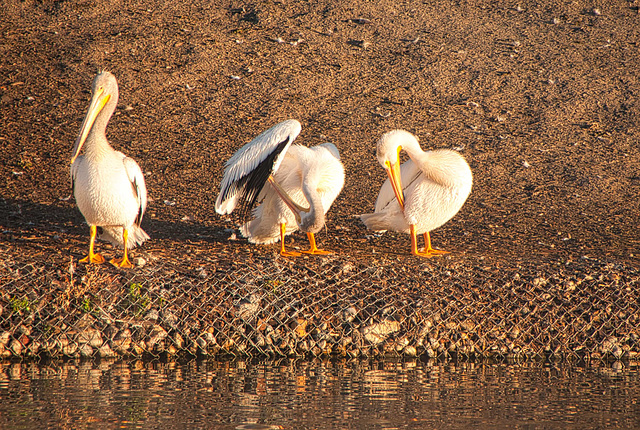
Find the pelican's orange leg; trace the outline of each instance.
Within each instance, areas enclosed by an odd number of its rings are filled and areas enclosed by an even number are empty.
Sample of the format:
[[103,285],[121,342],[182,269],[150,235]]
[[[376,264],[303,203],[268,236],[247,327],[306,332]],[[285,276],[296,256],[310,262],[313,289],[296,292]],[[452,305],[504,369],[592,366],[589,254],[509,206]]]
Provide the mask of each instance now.
[[429,258],[435,255],[447,254],[447,251],[435,250],[431,246],[430,236],[428,232],[424,234],[425,244],[425,248],[418,250],[417,243],[417,235],[415,229],[415,225],[410,225],[411,242],[412,252],[413,255]]
[[97,233],[97,227],[94,225],[90,225],[90,246],[89,255],[78,262],[84,263],[88,263],[101,264],[105,262],[105,260],[102,255],[94,252],[94,244]]
[[447,254],[450,252],[442,250],[439,250],[432,248],[430,237],[430,234],[431,233],[427,232],[423,234],[425,244],[425,248],[422,250],[425,252],[430,253],[433,255],[440,255]]
[[310,243],[310,249],[306,251],[301,251],[306,254],[321,255],[328,255],[333,254],[333,252],[324,250],[318,249],[316,243],[314,233],[307,233],[308,239]]
[[281,246],[280,255],[287,257],[297,257],[301,255],[299,252],[293,251],[286,251],[285,248],[285,242],[286,224],[281,222],[280,226],[280,230]]
[[123,234],[124,252],[122,259],[115,259],[110,260],[110,263],[117,267],[126,268],[132,268],[134,267],[128,258],[127,253],[127,246],[128,232],[126,228],[123,230]]

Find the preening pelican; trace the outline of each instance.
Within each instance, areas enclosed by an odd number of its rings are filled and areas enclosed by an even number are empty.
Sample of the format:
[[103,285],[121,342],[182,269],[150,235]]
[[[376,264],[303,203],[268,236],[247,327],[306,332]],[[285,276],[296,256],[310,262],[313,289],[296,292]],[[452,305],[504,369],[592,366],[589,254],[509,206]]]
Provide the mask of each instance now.
[[301,131],[301,124],[295,120],[286,120],[267,130],[239,150],[228,160],[216,204],[216,211],[221,214],[231,213],[239,203],[247,210],[257,201],[263,202],[252,211],[254,219],[244,224],[240,229],[243,236],[253,243],[269,244],[281,240],[280,254],[284,256],[300,256],[298,252],[285,250],[284,236],[300,229],[307,233],[311,248],[303,253],[324,255],[331,253],[317,248],[314,234],[321,230],[325,223],[325,215],[344,185],[344,170],[337,148],[331,142],[309,148],[291,144]]
[[[133,267],[127,256],[127,250],[150,238],[140,226],[147,203],[147,192],[143,174],[136,161],[111,147],[106,137],[106,126],[116,108],[118,99],[118,87],[116,79],[111,73],[104,71],[97,75],[92,84],[92,96],[88,110],[72,152],[71,165],[71,175],[75,199],[79,208],[90,228],[90,242],[89,255],[79,261],[100,264],[106,260],[98,253],[94,253],[94,242],[100,228],[100,237],[124,248],[123,258],[110,260],[113,265],[128,268]],[[78,156],[84,145],[85,155]]]
[[[369,229],[379,231],[392,230],[411,234],[412,254],[424,257],[449,253],[431,248],[429,232],[441,226],[453,217],[463,205],[471,191],[473,179],[471,170],[464,158],[455,151],[442,149],[423,152],[415,135],[403,130],[394,130],[384,134],[377,144],[377,159],[388,174],[388,178],[382,186],[377,200],[374,214],[361,214],[361,219]],[[403,148],[411,158],[400,166],[399,155]],[[417,234],[424,234],[425,249],[419,250],[417,244]]]

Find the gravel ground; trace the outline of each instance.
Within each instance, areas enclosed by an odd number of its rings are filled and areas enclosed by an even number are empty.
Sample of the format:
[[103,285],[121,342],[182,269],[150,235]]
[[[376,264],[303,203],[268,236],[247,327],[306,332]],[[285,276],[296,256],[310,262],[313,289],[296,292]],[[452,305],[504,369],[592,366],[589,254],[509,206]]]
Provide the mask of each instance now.
[[[93,355],[127,330],[145,338],[169,336],[141,349],[153,353],[167,353],[179,333],[187,350],[208,332],[217,340],[199,349],[249,353],[395,353],[415,353],[519,354],[561,352],[582,356],[632,357],[638,350],[638,197],[640,189],[638,47],[638,4],[620,1],[604,6],[590,2],[494,3],[352,2],[348,4],[283,2],[164,2],[149,0],[134,5],[86,1],[8,1],[0,18],[0,143],[5,148],[0,154],[0,252],[3,284],[0,344],[9,355],[68,334],[78,353]],[[348,175],[345,187],[328,214],[326,230],[317,236],[320,245],[338,252],[335,257],[286,260],[277,255],[278,246],[253,246],[238,236],[236,219],[216,216],[213,206],[226,158],[269,126],[288,118],[297,118],[304,128],[297,142],[308,146],[330,141],[338,146]],[[99,69],[113,71],[120,84],[120,102],[106,134],[114,147],[135,158],[144,170],[151,201],[142,225],[153,239],[132,253],[140,267],[127,273],[110,267],[82,267],[75,264],[87,252],[88,230],[72,199],[68,169],[70,151],[88,104],[90,83]],[[408,235],[369,233],[354,215],[371,211],[384,174],[374,157],[376,139],[394,127],[416,133],[424,148],[456,148],[466,157],[474,173],[474,191],[458,216],[431,235],[435,246],[453,252],[446,257],[423,261],[409,255]],[[77,334],[88,327],[100,331],[102,342],[94,341],[91,352]],[[241,299],[255,307],[250,325],[237,315]],[[282,298],[269,299],[273,279],[282,284]],[[305,235],[294,234],[287,245],[305,248]],[[275,309],[297,303],[303,307],[278,317]],[[261,345],[269,328],[285,332]],[[98,246],[110,258],[119,252],[102,243]],[[173,325],[162,314],[168,301]],[[237,335],[239,321],[251,326]],[[302,345],[308,332],[315,344]],[[91,308],[105,305],[106,316]]]

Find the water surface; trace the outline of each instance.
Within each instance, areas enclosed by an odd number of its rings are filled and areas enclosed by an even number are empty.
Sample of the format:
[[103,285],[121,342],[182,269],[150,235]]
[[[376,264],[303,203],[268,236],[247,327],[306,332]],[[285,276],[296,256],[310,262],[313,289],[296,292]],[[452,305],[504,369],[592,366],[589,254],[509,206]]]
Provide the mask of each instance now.
[[39,363],[0,363],[0,428],[199,428],[234,429],[367,429],[517,428],[521,429],[552,428],[640,428],[640,372],[638,367],[619,364],[582,367],[536,363],[517,364],[451,363],[412,361],[397,362],[345,361],[199,361],[177,362],[109,361],[105,360]]

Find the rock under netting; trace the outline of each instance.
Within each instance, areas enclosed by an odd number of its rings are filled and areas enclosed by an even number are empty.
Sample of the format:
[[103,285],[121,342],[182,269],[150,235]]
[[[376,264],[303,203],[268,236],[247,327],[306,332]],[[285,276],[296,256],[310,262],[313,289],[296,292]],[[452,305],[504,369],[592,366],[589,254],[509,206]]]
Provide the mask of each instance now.
[[205,263],[187,268],[156,260],[129,272],[106,266],[90,266],[48,261],[25,262],[8,255],[0,261],[0,357],[89,357],[189,355],[287,356],[345,355],[350,356],[506,357],[535,358],[552,356],[575,358],[635,359],[639,351],[640,306],[637,270],[618,265],[587,261],[550,267],[468,267],[452,258],[427,265],[402,265],[396,261],[354,262],[346,257],[289,260],[276,256],[255,256],[228,264]]

